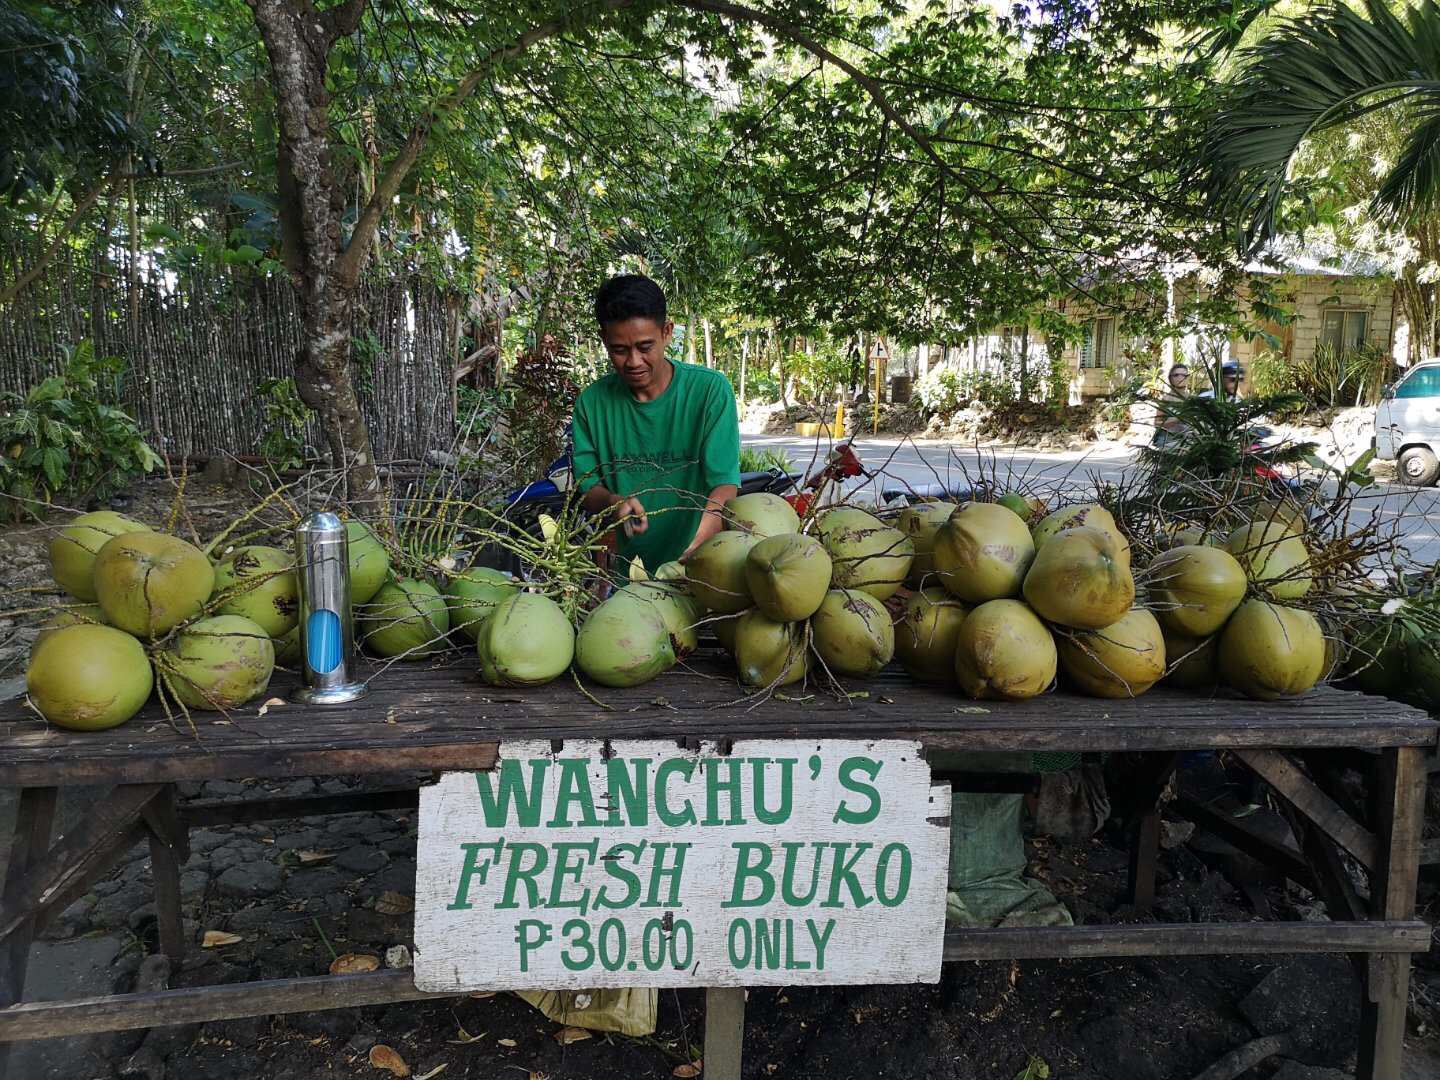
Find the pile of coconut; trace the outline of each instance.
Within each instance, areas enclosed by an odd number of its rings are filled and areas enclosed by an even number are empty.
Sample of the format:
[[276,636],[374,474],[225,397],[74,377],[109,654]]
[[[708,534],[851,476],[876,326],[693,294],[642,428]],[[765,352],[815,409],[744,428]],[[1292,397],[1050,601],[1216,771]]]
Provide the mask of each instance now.
[[1297,695],[1313,687],[1327,669],[1326,637],[1312,613],[1284,604],[1310,591],[1309,554],[1293,524],[1273,519],[1239,526],[1217,547],[1183,534],[1146,569],[1144,604],[1139,607],[1129,545],[1110,513],[1098,504],[1072,505],[1047,514],[1042,504],[1013,493],[991,502],[927,502],[905,509],[892,526],[859,507],[836,507],[818,515],[808,535],[784,499],[757,493],[736,498],[727,508],[732,526],[699,547],[685,569],[689,593],[711,612],[718,638],[736,660],[742,682],[755,687],[779,687],[805,678],[813,662],[831,675],[871,676],[895,658],[916,679],[954,685],[971,698],[1022,700],[1048,691],[1061,673],[1069,686],[1086,694],[1113,698],[1137,696],[1164,678],[1184,687],[1214,686],[1221,681],[1260,700]]

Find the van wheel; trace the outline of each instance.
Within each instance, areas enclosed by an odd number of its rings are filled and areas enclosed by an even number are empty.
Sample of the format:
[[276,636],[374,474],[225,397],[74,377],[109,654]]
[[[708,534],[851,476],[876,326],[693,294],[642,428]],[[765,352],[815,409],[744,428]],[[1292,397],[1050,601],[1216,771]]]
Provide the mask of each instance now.
[[1404,483],[1422,487],[1434,485],[1440,476],[1440,461],[1430,449],[1423,447],[1413,447],[1403,450],[1399,458],[1399,474]]

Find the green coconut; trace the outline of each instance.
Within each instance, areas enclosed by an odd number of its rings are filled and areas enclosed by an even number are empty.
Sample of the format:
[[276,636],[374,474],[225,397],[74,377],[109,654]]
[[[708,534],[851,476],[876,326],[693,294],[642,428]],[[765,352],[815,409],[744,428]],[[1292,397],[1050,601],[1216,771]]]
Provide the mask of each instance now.
[[1112,535],[1119,546],[1128,548],[1128,543],[1118,527],[1112,514],[1100,504],[1088,503],[1064,507],[1049,514],[1036,524],[1032,530],[1032,537],[1037,550],[1043,547],[1046,542],[1061,531],[1075,527],[1086,526],[1099,529]]
[[1432,710],[1440,707],[1440,634],[1431,633],[1421,637],[1412,638],[1407,645],[1408,668],[1411,676],[1410,695],[1425,708]]
[[1204,637],[1219,631],[1243,599],[1247,585],[1245,570],[1234,557],[1222,549],[1204,545],[1185,545],[1169,549],[1151,562],[1148,575],[1150,598],[1157,604],[1156,615],[1164,629],[1192,637]]
[[1155,616],[1145,609],[1133,609],[1112,624],[1100,629],[1061,636],[1058,643],[1059,660],[1069,679],[1087,694],[1106,698],[1129,698],[1141,695],[1163,677],[1166,671],[1166,654],[1163,633]]
[[111,625],[142,638],[158,637],[200,613],[213,591],[216,572],[207,557],[195,546],[168,534],[148,531],[121,534],[106,542],[95,558],[94,579],[98,601]]
[[1344,673],[1354,684],[1367,693],[1398,699],[1403,699],[1413,686],[1410,670],[1411,645],[1417,636],[1407,623],[1398,619],[1385,619],[1369,624],[1355,637],[1344,663]]
[[615,593],[611,599],[624,598],[658,614],[665,624],[676,660],[689,655],[698,648],[698,626],[706,616],[702,605],[676,583],[647,580],[631,583]]
[[759,611],[751,611],[740,616],[734,623],[734,652],[741,681],[747,685],[768,688],[790,685],[803,679],[807,672],[808,660],[803,623],[775,621]]
[[921,588],[934,582],[933,550],[935,534],[958,506],[950,502],[922,502],[902,510],[897,520],[897,528],[911,540],[915,553],[906,582],[913,588]]
[[1218,645],[1216,636],[1198,638],[1175,633],[1162,624],[1162,628],[1167,666],[1166,674],[1163,681],[1168,685],[1184,689],[1207,689],[1215,687],[1219,681],[1217,669]]
[[738,622],[743,615],[728,615],[723,617],[709,619],[703,624],[709,627],[723,650],[733,657],[735,653]]
[[1056,533],[1038,550],[1025,578],[1023,589],[1024,597],[1034,611],[1052,623],[1076,629],[1097,630],[1111,625],[1129,611],[1135,597],[1135,585],[1130,567],[1129,548],[1118,544],[1111,533],[1088,526],[1079,526]]
[[864,677],[872,675],[884,667],[894,656],[895,638],[891,617],[881,601],[862,590],[830,590],[811,621],[812,643],[817,654],[831,673]]
[[1028,522],[1035,512],[1031,501],[1024,496],[1013,492],[1008,492],[997,498],[996,503],[1009,509],[1022,519]]
[[109,625],[102,610],[96,603],[66,607],[44,619],[30,649],[31,657],[42,642],[58,631],[67,627],[81,625]]
[[150,531],[149,526],[112,511],[97,511],[77,516],[51,539],[48,549],[53,579],[67,594],[84,601],[95,601],[97,597],[93,580],[93,569],[96,556],[101,547],[116,535]]
[[477,639],[480,623],[491,614],[499,604],[519,593],[521,586],[510,574],[492,568],[474,567],[449,580],[444,589],[449,614],[450,626],[472,643]]
[[951,684],[955,683],[955,658],[960,629],[971,609],[940,586],[932,586],[912,594],[908,599],[902,616],[895,626],[895,654],[900,663],[912,677],[925,681]]
[[1278,600],[1298,599],[1308,593],[1312,584],[1309,553],[1303,541],[1284,524],[1277,522],[1253,522],[1235,529],[1227,540],[1225,548],[1241,565],[1250,581],[1272,598]]
[[275,663],[280,666],[298,668],[304,659],[300,641],[299,629],[298,625],[278,639],[274,639],[275,655]]
[[748,553],[745,572],[748,590],[759,610],[771,619],[780,622],[793,622],[807,619],[819,608],[829,588],[832,574],[832,560],[822,544],[813,537],[793,533],[772,536],[760,541]]
[[363,521],[351,520],[346,523],[351,605],[363,605],[371,601],[386,582],[391,570],[389,554],[370,526]]
[[1017,596],[1035,554],[1035,547],[1024,521],[1010,509],[995,503],[967,502],[952,514],[935,535],[933,557],[939,583],[960,599],[973,604]]
[[401,579],[385,584],[367,606],[361,623],[365,647],[380,657],[403,659],[421,659],[443,650],[450,623],[447,601],[430,582],[413,579]]
[[636,595],[621,591],[606,599],[589,614],[575,639],[574,652],[575,663],[585,675],[604,686],[631,687],[649,681],[673,666],[676,659],[667,625],[658,608]]
[[1025,700],[1046,692],[1055,680],[1057,661],[1056,646],[1050,630],[1028,606],[1019,600],[997,599],[978,605],[964,620],[957,638],[954,662],[957,681],[962,692],[973,699]]
[[823,513],[817,523],[819,537],[832,561],[831,585],[838,589],[860,590],[880,600],[888,599],[904,584],[912,566],[915,550],[912,540],[900,530],[886,525],[866,511],[852,507],[838,507]]
[[727,528],[748,533],[759,538],[798,532],[800,525],[799,518],[794,508],[783,498],[772,493],[755,492],[734,497],[727,501],[724,507],[724,516]]
[[1220,635],[1218,669],[1224,682],[1250,697],[1269,700],[1300,695],[1312,688],[1325,671],[1326,655],[1324,635],[1318,622],[1309,612],[1259,600],[1250,600],[1241,604]]
[[685,583],[687,576],[684,565],[676,559],[660,565],[656,570],[653,576],[655,580],[668,582]]
[[26,673],[28,699],[49,723],[72,730],[95,731],[115,727],[131,718],[144,704],[153,689],[153,670],[142,646],[134,637],[110,627],[98,625],[75,625],[56,630],[34,651]]
[[165,687],[188,708],[223,711],[239,707],[265,691],[273,672],[275,655],[272,639],[257,622],[237,615],[219,615],[200,620],[185,628],[156,660],[165,676]]
[[750,550],[758,543],[760,538],[745,532],[726,530],[716,534],[699,546],[690,556],[685,566],[691,593],[710,611],[718,613],[736,613],[752,606],[746,574],[747,558]]
[[216,566],[215,589],[222,603],[215,609],[217,614],[245,617],[258,624],[273,638],[282,637],[298,623],[299,602],[298,585],[291,556],[276,547],[245,546],[227,554]]
[[521,593],[499,605],[491,617],[482,623],[477,642],[481,673],[487,683],[497,686],[538,686],[550,682],[568,668],[574,656],[575,633],[562,609],[550,598],[537,593]]

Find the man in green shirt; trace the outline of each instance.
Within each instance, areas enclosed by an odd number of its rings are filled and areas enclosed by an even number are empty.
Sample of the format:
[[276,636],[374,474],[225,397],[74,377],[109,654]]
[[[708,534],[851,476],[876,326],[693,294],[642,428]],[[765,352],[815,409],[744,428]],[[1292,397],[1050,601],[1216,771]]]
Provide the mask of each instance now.
[[673,332],[663,292],[655,282],[641,275],[621,275],[607,280],[596,293],[595,312],[606,351],[615,370],[588,386],[577,399],[573,421],[573,470],[587,513],[606,515],[609,521],[625,528],[616,538],[617,553],[624,559],[640,559],[649,572],[688,553],[722,529],[721,507],[739,491],[739,436],[735,397],[727,378],[720,372],[667,359],[666,350]]

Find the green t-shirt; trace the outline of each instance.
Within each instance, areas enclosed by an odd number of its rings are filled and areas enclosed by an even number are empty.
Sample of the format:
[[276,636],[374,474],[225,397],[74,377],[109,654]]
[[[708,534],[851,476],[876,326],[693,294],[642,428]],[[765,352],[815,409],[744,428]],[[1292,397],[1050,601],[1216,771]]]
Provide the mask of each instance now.
[[614,372],[589,385],[576,400],[573,427],[573,472],[582,493],[600,482],[613,494],[637,497],[647,510],[648,531],[627,540],[621,533],[619,553],[627,558],[639,557],[650,572],[681,555],[695,536],[708,495],[716,486],[739,483],[739,430],[734,392],[727,378],[718,371],[674,361],[674,375],[665,392],[651,402],[639,402]]

